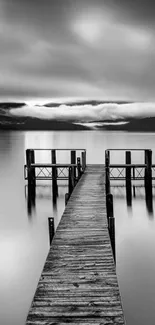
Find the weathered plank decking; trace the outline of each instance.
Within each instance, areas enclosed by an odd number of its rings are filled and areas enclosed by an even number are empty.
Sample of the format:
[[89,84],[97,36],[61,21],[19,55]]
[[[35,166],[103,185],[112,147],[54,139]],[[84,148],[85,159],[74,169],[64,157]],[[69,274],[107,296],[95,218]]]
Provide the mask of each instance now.
[[53,240],[34,298],[27,320],[27,325],[40,325],[77,324],[86,325],[90,324],[97,325],[124,324],[124,319],[117,279],[107,225],[106,210],[104,165],[88,165],[82,177],[74,190],[65,210]]

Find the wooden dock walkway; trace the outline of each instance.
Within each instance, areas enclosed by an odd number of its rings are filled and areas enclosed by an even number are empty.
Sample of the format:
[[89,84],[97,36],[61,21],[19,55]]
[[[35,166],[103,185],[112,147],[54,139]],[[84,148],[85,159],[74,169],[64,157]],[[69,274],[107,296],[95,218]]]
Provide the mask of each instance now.
[[115,266],[110,241],[107,222],[106,209],[105,184],[105,176],[104,165],[88,165],[85,172],[76,186],[66,207],[52,243],[35,295],[27,320],[27,325],[63,325],[67,324],[82,325],[86,325],[90,324],[95,325],[125,324]]

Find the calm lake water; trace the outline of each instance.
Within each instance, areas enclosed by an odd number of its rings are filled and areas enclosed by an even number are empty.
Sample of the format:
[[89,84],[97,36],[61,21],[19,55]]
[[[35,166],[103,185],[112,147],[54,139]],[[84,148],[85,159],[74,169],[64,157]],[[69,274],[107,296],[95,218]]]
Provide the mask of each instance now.
[[[59,194],[57,205],[53,207],[51,196],[51,188],[48,183],[37,187],[36,205],[30,214],[27,210],[27,197],[24,176],[25,150],[29,148],[85,148],[87,152],[87,163],[104,163],[104,151],[108,148],[147,148],[153,150],[153,160],[155,164],[155,134],[147,133],[134,133],[94,131],[30,132],[0,132],[0,256],[0,325],[24,325],[33,296],[49,249],[48,226],[48,217],[54,216],[56,227],[64,210],[64,196],[68,189],[64,185],[59,187]],[[144,192],[143,188],[136,189],[136,196],[132,202],[132,207],[128,208],[126,204],[125,192],[123,188],[111,188],[114,195],[114,209],[116,221],[116,263],[118,278],[127,325],[147,324],[154,325],[155,287],[155,260],[154,256],[155,240],[155,228],[154,213],[149,213],[146,207]],[[112,158],[115,163],[124,161],[123,153],[113,153]],[[46,152],[39,152],[36,160],[47,162]],[[133,156],[133,162],[143,163],[144,159],[141,153]]]

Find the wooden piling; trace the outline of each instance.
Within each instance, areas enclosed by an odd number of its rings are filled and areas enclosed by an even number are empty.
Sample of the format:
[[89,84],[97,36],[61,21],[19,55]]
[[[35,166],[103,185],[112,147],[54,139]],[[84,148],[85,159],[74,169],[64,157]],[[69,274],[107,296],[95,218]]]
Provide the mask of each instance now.
[[68,188],[69,194],[70,196],[74,188],[75,183],[74,182],[74,170],[72,166],[70,167],[69,168],[69,173]]
[[65,207],[67,204],[70,196],[69,193],[66,193],[65,196]]
[[110,167],[109,169],[110,161],[110,153],[107,149],[105,152],[105,161],[106,177],[106,183],[105,181],[106,189],[106,195],[110,193]]
[[[53,202],[56,203],[56,199],[58,195],[58,191],[57,178],[57,168],[58,167],[54,166],[52,168],[52,188],[53,198]],[[55,164],[56,166],[56,150],[53,150],[51,151],[52,155],[52,164]]]
[[113,195],[110,193],[108,193],[106,197],[107,216],[108,222],[108,226],[109,232],[111,243],[114,259],[115,262],[115,223],[113,207]]
[[52,217],[48,218],[49,232],[49,237],[50,247],[54,236],[54,219],[55,218]]
[[[131,176],[131,166],[127,166],[126,169],[126,177],[125,175],[126,181],[126,191],[127,205],[130,206],[131,206],[132,202],[132,191]],[[131,151],[127,151],[125,152],[126,156],[126,165],[131,165]]]
[[80,157],[77,157],[77,169],[78,177],[78,181],[80,178],[82,173],[81,172],[81,164]]
[[[34,150],[31,150],[31,163],[34,164],[35,164],[35,154]],[[32,173],[33,181],[34,185],[36,185],[35,172],[35,167],[32,167]]]
[[26,152],[26,161],[28,172],[28,185],[35,186],[36,184],[35,171],[35,167],[30,166],[35,163],[35,155],[34,150],[30,149],[27,149]]
[[83,151],[81,154],[82,167],[82,171],[83,173],[86,167],[86,151]]
[[114,217],[110,217],[109,220],[109,233],[111,241],[112,250],[113,252],[114,261],[116,261],[115,246],[115,219]]
[[[133,185],[133,196],[136,197],[135,185]],[[133,180],[135,180],[135,167],[133,167]]]
[[[128,166],[126,168],[126,187],[129,188],[131,187],[131,168],[132,167]],[[127,165],[131,165],[131,153],[130,151],[126,151],[126,163]]]
[[28,214],[31,215],[32,210],[32,206],[35,207],[36,189],[36,184],[35,171],[35,167],[31,167],[33,166],[31,165],[35,163],[35,157],[34,150],[30,149],[27,149],[26,152],[26,161],[28,176],[28,195],[27,204]]
[[113,195],[110,193],[108,193],[107,196],[107,217],[109,222],[109,218],[113,218],[114,215],[113,210]]
[[84,152],[84,165],[86,169],[86,149]]
[[146,165],[145,172],[145,186],[146,200],[148,197],[152,197],[152,150],[145,150],[145,161]]
[[[73,150],[71,152],[71,164],[76,164],[76,152],[77,151]],[[74,180],[76,180],[76,167],[73,167],[74,176]]]

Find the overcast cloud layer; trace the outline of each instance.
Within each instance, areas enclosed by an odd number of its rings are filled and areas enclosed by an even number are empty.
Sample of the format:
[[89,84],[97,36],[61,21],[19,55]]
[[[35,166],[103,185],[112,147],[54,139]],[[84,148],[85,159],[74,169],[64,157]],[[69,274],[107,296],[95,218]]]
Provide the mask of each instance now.
[[125,99],[139,101],[155,101],[155,95],[154,89],[155,79],[155,1],[133,0],[55,0],[0,0],[0,99],[26,99],[46,97],[50,98],[57,97],[76,97],[114,99]]

